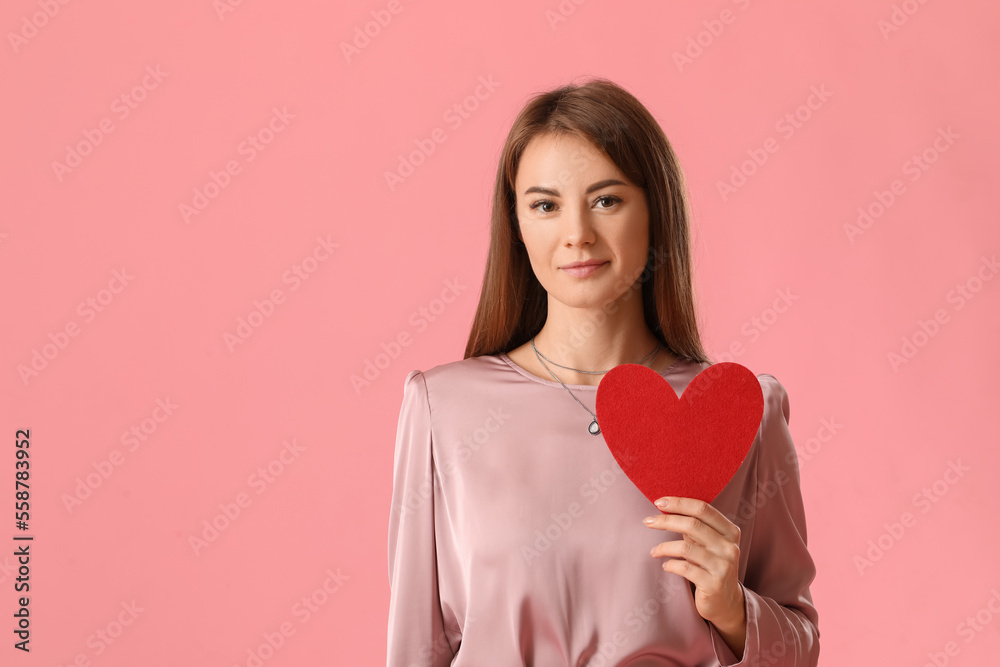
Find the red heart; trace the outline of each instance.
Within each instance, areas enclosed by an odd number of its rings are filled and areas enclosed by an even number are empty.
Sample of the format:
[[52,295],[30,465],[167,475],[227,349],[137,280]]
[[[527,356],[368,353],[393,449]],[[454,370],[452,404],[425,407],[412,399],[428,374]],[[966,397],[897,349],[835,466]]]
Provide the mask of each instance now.
[[689,497],[711,502],[728,483],[743,462],[756,436],[763,415],[763,396],[759,381],[749,369],[733,362],[720,362],[711,365],[694,378],[679,398],[671,385],[657,372],[643,365],[623,363],[609,371],[597,386],[596,408],[600,429],[611,452],[626,475],[651,502],[665,496]]

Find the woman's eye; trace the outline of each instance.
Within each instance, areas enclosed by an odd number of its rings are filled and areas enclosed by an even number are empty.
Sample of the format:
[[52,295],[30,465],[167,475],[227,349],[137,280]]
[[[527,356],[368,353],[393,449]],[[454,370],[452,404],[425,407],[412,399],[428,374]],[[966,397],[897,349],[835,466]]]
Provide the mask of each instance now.
[[[536,210],[540,210],[544,213],[549,213],[553,211],[555,204],[549,200],[540,200],[528,206],[531,209]],[[600,197],[595,200],[595,203],[605,202],[607,204],[598,208],[609,209],[623,200],[620,197],[612,195],[606,195]],[[553,207],[553,208],[542,208],[544,207]]]
[[[543,206],[553,206],[553,202],[546,200],[540,200],[529,206],[529,208],[533,209],[537,209]],[[547,209],[542,211],[547,213],[552,211]]]

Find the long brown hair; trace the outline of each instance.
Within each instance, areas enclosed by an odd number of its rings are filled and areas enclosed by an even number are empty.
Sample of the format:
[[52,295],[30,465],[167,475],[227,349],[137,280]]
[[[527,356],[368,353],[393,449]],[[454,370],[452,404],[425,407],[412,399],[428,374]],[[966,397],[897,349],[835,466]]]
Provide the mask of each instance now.
[[644,316],[651,333],[673,354],[698,362],[710,361],[703,350],[697,325],[692,285],[689,216],[683,173],[670,143],[652,115],[633,95],[609,80],[597,78],[583,85],[567,85],[533,96],[515,120],[505,142],[499,162],[493,196],[489,250],[481,293],[464,358],[510,352],[540,331],[547,317],[547,294],[534,275],[524,244],[519,238],[514,184],[519,162],[527,144],[539,134],[571,134],[590,141],[610,158],[626,177],[645,192],[649,213],[649,257],[641,279]]

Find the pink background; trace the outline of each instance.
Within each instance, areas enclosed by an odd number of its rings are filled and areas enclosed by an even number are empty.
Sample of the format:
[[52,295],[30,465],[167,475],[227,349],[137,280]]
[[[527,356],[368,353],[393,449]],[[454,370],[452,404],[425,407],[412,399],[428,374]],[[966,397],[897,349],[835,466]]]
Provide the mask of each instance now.
[[[1000,286],[994,264],[1000,245],[995,182],[1000,102],[995,34],[1000,8],[991,2],[692,3],[506,2],[235,2],[138,3],[102,1],[8,0],[0,14],[5,39],[0,256],[5,322],[0,349],[0,429],[8,443],[0,451],[0,604],[3,665],[247,665],[263,644],[264,665],[384,664],[388,590],[386,555],[394,437],[406,372],[462,358],[487,250],[489,197],[501,144],[518,109],[536,92],[598,74],[619,82],[649,107],[671,139],[688,177],[692,203],[700,316],[709,353],[776,376],[788,390],[807,510],[824,665],[989,664],[1000,650],[997,512]],[[14,651],[14,433],[31,428],[31,653]],[[768,159],[727,196],[718,189],[741,164],[764,151]],[[412,152],[417,167],[392,188],[385,178]],[[189,541],[214,520],[225,528],[196,550]],[[227,343],[261,302],[246,340]],[[360,388],[351,383],[375,361],[381,365]],[[346,58],[341,45],[357,38],[363,48]],[[873,210],[871,221],[856,227],[860,208]]]

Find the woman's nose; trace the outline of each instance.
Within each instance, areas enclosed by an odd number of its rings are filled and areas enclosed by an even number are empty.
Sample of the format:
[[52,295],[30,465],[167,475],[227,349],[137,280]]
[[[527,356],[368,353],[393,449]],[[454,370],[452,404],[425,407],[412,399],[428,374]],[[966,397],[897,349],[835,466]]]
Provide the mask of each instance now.
[[593,220],[588,209],[577,206],[568,206],[566,209],[561,221],[563,235],[566,242],[574,245],[586,242],[593,242],[594,238],[594,231]]

